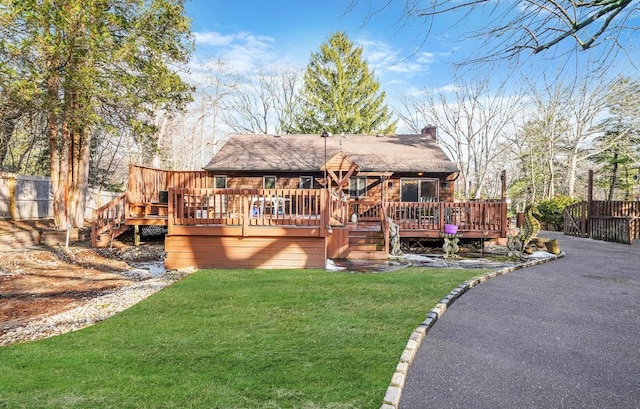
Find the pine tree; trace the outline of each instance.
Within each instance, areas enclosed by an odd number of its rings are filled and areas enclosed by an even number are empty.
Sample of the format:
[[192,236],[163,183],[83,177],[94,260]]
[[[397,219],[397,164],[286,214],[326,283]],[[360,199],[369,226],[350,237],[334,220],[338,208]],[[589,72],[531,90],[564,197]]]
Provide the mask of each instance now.
[[608,200],[615,200],[615,190],[621,190],[624,194],[624,200],[630,200],[633,188],[637,181],[633,179],[637,172],[637,164],[640,159],[640,105],[636,97],[640,91],[640,81],[624,77],[620,77],[614,82],[610,91],[606,98],[609,117],[604,120],[602,126],[605,130],[604,134],[595,139],[596,147],[601,151],[594,157],[594,161],[602,166],[601,172],[606,177],[599,183],[608,190]]
[[350,133],[357,134],[380,133],[386,134],[394,132],[396,123],[391,120],[391,115],[385,103],[385,92],[379,92],[380,85],[375,79],[366,62],[362,58],[363,47],[355,47],[344,32],[337,32],[330,37],[328,41],[322,44],[319,52],[311,53],[311,59],[304,76],[304,87],[301,95],[302,107],[295,119],[291,132],[304,133],[320,133],[324,131],[332,133]]

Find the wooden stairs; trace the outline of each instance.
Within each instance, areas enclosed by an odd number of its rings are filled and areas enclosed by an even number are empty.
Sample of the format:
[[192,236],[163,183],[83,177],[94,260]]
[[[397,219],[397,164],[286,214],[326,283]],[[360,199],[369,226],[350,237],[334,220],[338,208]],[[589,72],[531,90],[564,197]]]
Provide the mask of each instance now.
[[381,260],[385,260],[389,258],[389,254],[387,246],[385,244],[385,233],[379,229],[380,225],[378,223],[378,229],[373,230],[369,228],[364,229],[356,227],[350,228],[349,235],[349,252],[347,258],[352,259]]
[[125,210],[127,206],[126,199],[126,194],[122,194],[98,209],[94,210],[92,223],[91,240],[93,247],[106,247],[110,245],[113,239],[119,236],[129,230],[130,226],[126,224]]

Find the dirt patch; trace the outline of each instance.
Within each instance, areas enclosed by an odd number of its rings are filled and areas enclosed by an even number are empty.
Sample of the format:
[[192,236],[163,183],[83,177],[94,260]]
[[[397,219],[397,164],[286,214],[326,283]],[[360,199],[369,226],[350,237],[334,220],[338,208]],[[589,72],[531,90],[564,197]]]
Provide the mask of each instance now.
[[[41,247],[37,249],[0,252],[0,336],[12,329],[23,325],[35,319],[53,315],[75,308],[92,299],[108,293],[116,291],[139,280],[136,276],[127,273],[135,269],[135,263],[141,262],[160,261],[164,258],[163,244],[158,242],[137,247],[121,243],[117,249],[91,249],[87,243],[82,243],[72,246],[68,249]],[[14,222],[0,221],[0,231],[9,232],[33,229],[47,229],[52,227],[47,221],[29,222]]]
[[41,219],[37,220],[16,221],[4,220],[0,220],[0,232],[8,232],[31,231],[35,230],[42,231],[55,231],[54,225],[52,219]]

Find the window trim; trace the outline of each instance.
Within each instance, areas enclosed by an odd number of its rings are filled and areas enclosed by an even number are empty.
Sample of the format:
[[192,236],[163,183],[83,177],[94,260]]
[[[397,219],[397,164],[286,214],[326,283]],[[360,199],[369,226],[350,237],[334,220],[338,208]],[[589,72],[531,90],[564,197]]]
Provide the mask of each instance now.
[[[219,189],[227,189],[228,183],[228,177],[225,175],[214,175],[214,188]],[[218,180],[224,180],[224,187],[218,187]]]
[[[277,176],[273,175],[264,175],[263,178],[263,183],[262,185],[263,189],[275,189],[277,186]],[[273,178],[273,187],[267,187],[267,178]]]
[[421,190],[421,183],[426,181],[431,182],[435,185],[436,193],[435,200],[437,203],[440,199],[439,178],[411,177],[407,178],[400,178],[400,202],[406,202],[403,197],[403,185],[405,181],[415,181],[417,184],[417,196],[419,203],[422,197]]
[[[304,176],[299,176],[299,188],[302,189],[313,189],[314,187],[314,180],[313,176],[303,175]],[[304,187],[303,178],[307,180],[308,180],[310,187],[306,188]]]
[[[356,176],[350,178],[349,183],[349,197],[352,198],[359,198],[357,199],[367,198],[368,190],[368,178],[365,176]],[[362,189],[359,189],[358,181],[364,181],[364,185]],[[353,189],[352,185],[355,181],[355,189]],[[356,195],[352,194],[356,191]]]

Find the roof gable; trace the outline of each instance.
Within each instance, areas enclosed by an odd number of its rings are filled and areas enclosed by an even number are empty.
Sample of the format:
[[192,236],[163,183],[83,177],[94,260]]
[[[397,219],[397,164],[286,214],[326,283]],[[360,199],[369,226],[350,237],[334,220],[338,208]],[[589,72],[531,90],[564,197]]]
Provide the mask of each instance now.
[[341,151],[329,159],[326,163],[321,166],[320,170],[325,171],[323,170],[344,171],[348,171],[352,169],[359,171],[359,166],[352,161]]

